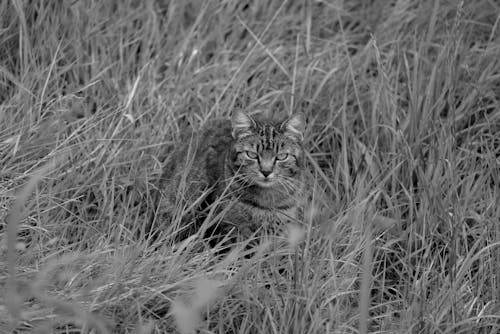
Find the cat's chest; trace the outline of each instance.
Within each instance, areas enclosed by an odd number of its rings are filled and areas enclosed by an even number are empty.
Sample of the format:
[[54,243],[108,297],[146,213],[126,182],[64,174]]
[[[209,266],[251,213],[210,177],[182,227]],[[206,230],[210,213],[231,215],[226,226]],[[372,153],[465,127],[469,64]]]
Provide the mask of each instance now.
[[254,222],[260,222],[263,224],[268,225],[266,224],[273,225],[287,223],[297,221],[298,217],[298,207],[293,207],[285,210],[269,210],[255,209],[257,208],[250,209],[251,214]]
[[243,203],[239,202],[233,202],[229,211],[229,218],[232,224],[239,225],[274,226],[284,224],[291,222],[296,222],[299,218],[299,209],[296,205],[285,209],[264,209]]

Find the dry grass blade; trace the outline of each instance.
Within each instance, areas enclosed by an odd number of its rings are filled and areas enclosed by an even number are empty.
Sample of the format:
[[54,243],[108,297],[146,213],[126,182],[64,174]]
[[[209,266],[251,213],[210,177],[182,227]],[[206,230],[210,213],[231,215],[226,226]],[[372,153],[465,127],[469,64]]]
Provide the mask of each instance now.
[[48,172],[55,167],[53,163],[49,163],[39,169],[29,178],[27,183],[22,187],[20,191],[16,196],[14,203],[7,217],[7,261],[9,276],[5,301],[7,307],[14,319],[19,319],[21,310],[21,306],[22,300],[17,291],[16,280],[16,269],[17,247],[18,240],[17,236],[18,228],[23,218],[23,205],[25,204],[37,185]]
[[371,319],[369,312],[371,304],[370,292],[372,283],[372,260],[373,262],[372,253],[372,235],[371,223],[368,223],[364,235],[365,243],[365,247],[363,255],[362,270],[362,275],[361,286],[359,296],[359,334],[365,334],[369,333],[370,317]]

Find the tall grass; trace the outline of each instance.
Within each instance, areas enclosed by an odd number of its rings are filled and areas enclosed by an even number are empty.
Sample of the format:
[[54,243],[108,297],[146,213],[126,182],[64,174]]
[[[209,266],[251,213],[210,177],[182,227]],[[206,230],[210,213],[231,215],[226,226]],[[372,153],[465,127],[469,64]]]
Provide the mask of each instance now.
[[[500,6],[492,1],[266,1],[10,1],[0,2],[0,211],[2,304],[0,308],[0,332],[191,333],[413,333],[496,333],[500,331],[500,103]],[[235,244],[231,252],[220,252],[225,242],[209,245],[200,232],[178,242],[179,217],[186,208],[179,208],[171,221],[154,207],[162,168],[186,128],[200,129],[209,118],[228,117],[234,108],[283,114],[302,109],[308,117],[306,140],[310,170],[316,177],[316,190],[326,192],[326,206],[319,200],[302,225],[272,239],[247,240],[257,248],[250,251],[245,243]],[[221,219],[214,213],[203,224],[202,231]]]

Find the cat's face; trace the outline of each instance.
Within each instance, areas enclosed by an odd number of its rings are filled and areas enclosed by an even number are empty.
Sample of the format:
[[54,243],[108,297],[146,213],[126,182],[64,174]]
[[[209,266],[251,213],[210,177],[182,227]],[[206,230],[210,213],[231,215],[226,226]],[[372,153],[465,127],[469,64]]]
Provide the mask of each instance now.
[[303,150],[302,146],[304,126],[304,114],[298,113],[281,122],[265,121],[256,120],[241,111],[234,111],[232,118],[232,133],[234,140],[232,156],[234,168],[238,170],[238,174],[246,183],[266,187],[273,187],[278,185],[285,188],[291,188],[296,186],[303,168]]

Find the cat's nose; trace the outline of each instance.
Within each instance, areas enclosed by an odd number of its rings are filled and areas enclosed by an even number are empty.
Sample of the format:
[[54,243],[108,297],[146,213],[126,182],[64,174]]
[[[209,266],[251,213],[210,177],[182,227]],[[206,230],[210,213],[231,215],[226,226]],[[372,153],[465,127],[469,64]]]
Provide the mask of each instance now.
[[261,173],[265,176],[263,177],[268,177],[272,172],[271,170],[261,170]]

